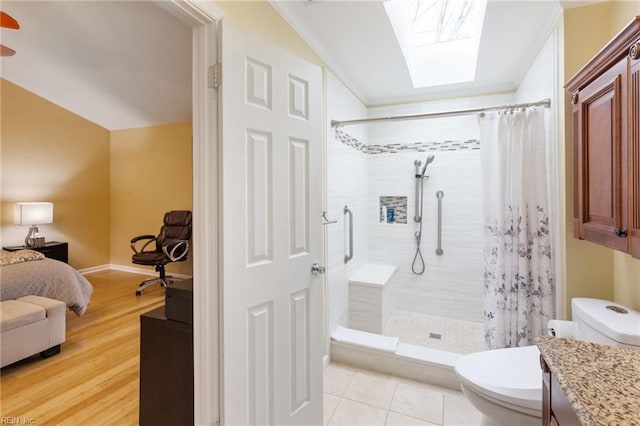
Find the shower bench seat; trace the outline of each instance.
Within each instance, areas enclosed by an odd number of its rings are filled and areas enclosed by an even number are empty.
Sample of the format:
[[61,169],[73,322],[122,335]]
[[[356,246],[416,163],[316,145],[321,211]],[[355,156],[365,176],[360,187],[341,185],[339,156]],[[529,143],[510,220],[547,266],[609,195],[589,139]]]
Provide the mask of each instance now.
[[358,330],[381,334],[391,313],[391,281],[396,271],[396,266],[388,265],[366,264],[349,278],[349,320],[350,328]]

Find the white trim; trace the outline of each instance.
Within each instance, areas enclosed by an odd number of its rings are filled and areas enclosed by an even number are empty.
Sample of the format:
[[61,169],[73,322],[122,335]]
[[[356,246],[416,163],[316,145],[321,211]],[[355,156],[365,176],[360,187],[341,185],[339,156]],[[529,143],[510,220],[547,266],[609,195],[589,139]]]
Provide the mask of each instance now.
[[158,274],[155,270],[127,265],[109,264],[109,269],[119,271],[137,274],[149,276],[154,276]]
[[224,13],[211,0],[170,0],[162,6],[171,13],[193,27],[192,45],[193,53],[192,77],[193,127],[193,228],[194,315],[194,420],[195,425],[219,425],[220,412],[219,363],[219,320],[218,315],[222,308],[219,304],[218,251],[218,165],[217,108],[215,92],[207,86],[207,70],[217,62],[217,45],[216,22],[224,17]]
[[[327,169],[328,171],[327,160],[327,144],[328,118],[327,103],[328,95],[328,78],[330,71],[327,67],[323,67],[322,79],[323,89],[323,115],[322,154],[322,208],[323,212],[328,211],[327,182],[328,178]],[[330,344],[329,320],[330,316],[329,307],[329,290],[328,292],[329,281],[328,274],[324,274],[322,279],[323,287],[322,304],[323,302],[323,345],[325,368],[329,364]],[[328,238],[328,226],[322,226],[323,260],[323,265],[329,265]]]
[[194,84],[193,99],[194,105],[193,126],[194,130],[193,153],[193,171],[194,247],[194,287],[194,317],[198,319],[194,324],[194,396],[195,424],[215,424],[219,421],[220,413],[219,335],[220,322],[217,313],[222,310],[218,293],[219,286],[218,221],[218,172],[217,101],[214,89],[209,89],[207,83],[207,70],[217,62],[216,38],[216,24],[210,24],[195,29],[193,42],[194,56],[193,80]]
[[327,370],[326,369],[329,365],[331,362],[330,356],[327,354],[326,353],[323,357],[323,370]]
[[188,25],[195,28],[201,26],[217,21],[225,17],[224,11],[214,4],[211,0],[167,0],[155,2],[157,5],[166,10],[173,15],[177,17]]
[[80,269],[77,271],[84,275],[89,274],[96,272],[99,272],[113,269],[111,264],[102,264],[104,265],[99,265],[91,267]]
[[[98,272],[112,270],[125,272],[148,276],[155,276],[159,274],[153,270],[125,265],[111,264],[103,264],[95,266],[81,269],[77,271],[84,275]],[[168,275],[176,278],[183,279],[189,279],[193,276],[183,274],[171,273],[169,271]]]

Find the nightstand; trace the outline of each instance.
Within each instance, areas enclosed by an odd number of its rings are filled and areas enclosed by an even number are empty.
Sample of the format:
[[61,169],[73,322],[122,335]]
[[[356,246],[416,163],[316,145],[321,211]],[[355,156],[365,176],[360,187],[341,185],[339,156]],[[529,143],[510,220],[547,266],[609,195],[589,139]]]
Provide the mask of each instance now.
[[44,254],[45,257],[68,263],[68,242],[62,242],[52,241],[46,243],[41,247],[15,246],[2,247],[3,249],[11,252],[26,249],[37,251]]

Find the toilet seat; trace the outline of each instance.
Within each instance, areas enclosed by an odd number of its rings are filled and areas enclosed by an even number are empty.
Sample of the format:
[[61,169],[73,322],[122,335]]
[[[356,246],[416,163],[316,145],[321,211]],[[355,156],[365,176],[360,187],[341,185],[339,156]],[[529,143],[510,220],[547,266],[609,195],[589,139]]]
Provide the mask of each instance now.
[[542,403],[542,375],[539,360],[540,353],[536,345],[523,347],[502,349],[480,352],[467,355],[460,358],[455,367],[456,373],[462,384],[484,397],[508,408],[514,410],[534,416],[541,417]]

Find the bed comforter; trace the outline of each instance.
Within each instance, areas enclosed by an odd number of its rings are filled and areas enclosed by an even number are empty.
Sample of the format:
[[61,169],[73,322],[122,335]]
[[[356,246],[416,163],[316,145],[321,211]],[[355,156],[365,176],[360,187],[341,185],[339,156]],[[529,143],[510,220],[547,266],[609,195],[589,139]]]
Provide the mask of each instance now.
[[4,265],[0,267],[0,301],[9,300],[29,295],[35,295],[63,301],[69,309],[73,311],[77,316],[82,316],[85,312],[89,303],[93,288],[87,279],[75,269],[65,263],[45,258]]

